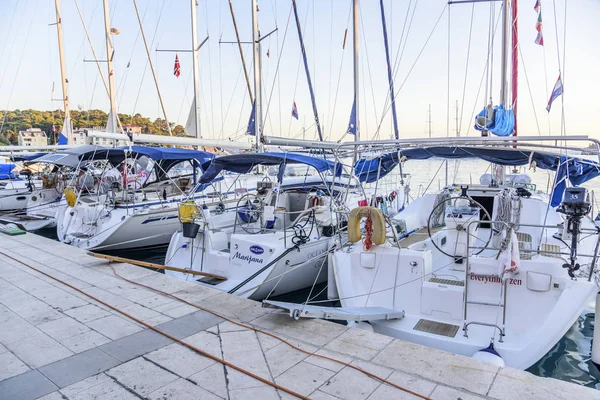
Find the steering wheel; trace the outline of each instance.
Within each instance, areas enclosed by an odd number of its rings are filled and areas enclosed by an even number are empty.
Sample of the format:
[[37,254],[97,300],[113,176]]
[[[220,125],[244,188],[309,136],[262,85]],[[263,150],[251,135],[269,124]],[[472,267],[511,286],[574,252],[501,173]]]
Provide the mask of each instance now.
[[[458,242],[458,232],[464,232],[472,237],[470,241],[471,245],[480,241],[485,243],[480,249],[476,249],[468,255],[477,255],[484,251],[490,242],[493,236],[492,223],[492,219],[488,211],[484,208],[482,204],[476,201],[467,195],[454,196],[441,201],[434,206],[429,216],[427,226],[428,235],[434,247],[443,254],[453,258],[464,257],[463,255],[456,255],[457,243],[453,244],[455,255],[445,251],[432,239],[434,233],[433,229],[446,225],[445,220],[441,225],[435,224],[437,218],[443,214],[446,219],[450,219],[454,222],[455,228],[446,228],[446,231],[456,231],[457,242]],[[483,224],[489,224],[489,236],[482,238],[468,231],[472,221],[481,221],[474,230],[478,230]],[[478,210],[466,210],[465,214],[470,213],[470,216],[462,221],[463,215],[460,210],[459,199],[463,202],[467,199],[470,208],[475,208]],[[448,206],[453,206],[457,212],[445,212]],[[456,219],[461,217],[461,220]]]
[[[241,196],[236,205],[236,222],[246,233],[253,234],[260,233],[262,230],[262,225],[264,205],[264,201],[258,195],[249,193]],[[255,223],[260,221],[260,229],[257,229],[251,225]]]

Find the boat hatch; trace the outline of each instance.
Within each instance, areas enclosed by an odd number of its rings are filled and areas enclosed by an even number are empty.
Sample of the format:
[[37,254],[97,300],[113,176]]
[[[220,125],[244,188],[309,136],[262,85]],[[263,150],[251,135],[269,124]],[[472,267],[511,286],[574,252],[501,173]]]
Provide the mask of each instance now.
[[415,330],[438,335],[450,337],[455,337],[459,329],[459,326],[450,324],[443,323],[435,321],[423,319],[420,319],[413,329]]

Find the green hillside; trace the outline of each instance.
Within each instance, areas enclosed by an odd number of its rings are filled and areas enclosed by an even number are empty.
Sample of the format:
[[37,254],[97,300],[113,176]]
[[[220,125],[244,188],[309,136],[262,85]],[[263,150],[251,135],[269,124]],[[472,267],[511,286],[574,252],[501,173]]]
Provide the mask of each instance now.
[[[64,116],[61,110],[48,111],[28,110],[13,110],[5,112],[0,110],[0,145],[5,144],[17,144],[18,132],[30,128],[39,128],[46,132],[52,145],[55,141],[55,136],[59,135]],[[165,135],[169,134],[168,133],[165,120],[159,118],[153,121],[138,114],[133,115],[119,114],[119,118],[122,124],[128,124],[142,126],[142,133]],[[105,127],[107,120],[107,115],[104,111],[98,110],[76,111],[70,111],[74,129],[100,127]],[[177,125],[170,123],[173,134],[179,136],[183,135],[184,129],[181,125]],[[56,133],[51,132],[53,123],[55,126]]]

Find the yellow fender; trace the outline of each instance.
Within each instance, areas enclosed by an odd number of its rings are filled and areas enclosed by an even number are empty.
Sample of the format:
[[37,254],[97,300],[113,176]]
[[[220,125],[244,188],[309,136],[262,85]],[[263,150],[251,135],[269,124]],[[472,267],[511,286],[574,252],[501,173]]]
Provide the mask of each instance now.
[[198,216],[199,212],[198,207],[194,201],[187,201],[179,204],[179,221],[183,223],[193,223]]
[[360,230],[360,221],[370,215],[373,225],[373,233],[372,240],[374,244],[380,245],[385,243],[386,239],[386,228],[384,216],[379,208],[368,206],[358,207],[350,212],[348,224],[348,241],[354,243],[360,241],[362,237]]
[[74,207],[77,199],[77,195],[73,189],[69,187],[64,190],[64,195],[67,203],[69,207]]

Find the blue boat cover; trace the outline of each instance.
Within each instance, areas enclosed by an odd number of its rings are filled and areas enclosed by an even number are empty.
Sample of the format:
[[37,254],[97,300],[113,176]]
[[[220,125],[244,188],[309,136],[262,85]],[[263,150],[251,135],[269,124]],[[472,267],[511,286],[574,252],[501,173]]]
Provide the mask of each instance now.
[[[506,110],[502,104],[494,109],[494,119],[487,122],[485,128],[480,126],[476,123],[474,127],[481,132],[485,129],[498,136],[510,136],[514,132],[515,118],[513,110]],[[486,116],[487,112],[487,108],[484,108],[476,117]]]
[[284,170],[283,166],[290,164],[303,164],[314,167],[318,172],[331,171],[336,176],[340,176],[342,171],[342,166],[331,161],[309,156],[292,153],[263,152],[265,153],[260,153],[238,154],[219,157],[210,162],[203,165],[203,170],[205,171],[200,179],[201,184],[210,182],[223,170],[239,173],[249,173],[256,165],[279,166],[278,178],[278,182],[282,181]]
[[[552,198],[552,206],[556,206],[560,203],[566,184],[567,178],[573,186],[578,186],[600,175],[600,164],[589,160],[561,157],[553,154],[538,152],[525,151],[500,148],[443,147],[430,147],[428,148],[417,148],[407,149],[392,153],[387,153],[372,159],[361,159],[356,162],[354,168],[355,174],[361,182],[370,183],[382,178],[392,171],[402,157],[406,157],[407,160],[421,160],[436,157],[449,159],[478,158],[491,163],[508,166],[516,166],[527,165],[532,161],[536,161],[536,167],[545,170],[557,171],[555,185]],[[380,165],[381,169],[378,176]]]
[[32,154],[23,154],[15,155],[11,156],[12,161],[18,162],[27,161],[31,161],[36,159],[45,155],[47,153],[34,153]]
[[17,177],[11,172],[16,166],[17,165],[10,163],[6,164],[2,163],[4,164],[0,164],[0,179],[16,179]]
[[167,160],[176,160],[181,161],[192,160],[196,159],[199,163],[203,163],[214,158],[214,154],[202,151],[177,148],[172,148],[137,146],[127,146],[120,149],[131,151],[134,157],[144,155],[156,161]]

